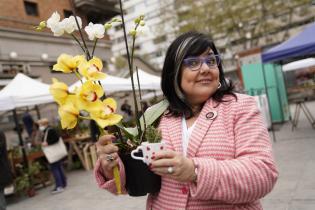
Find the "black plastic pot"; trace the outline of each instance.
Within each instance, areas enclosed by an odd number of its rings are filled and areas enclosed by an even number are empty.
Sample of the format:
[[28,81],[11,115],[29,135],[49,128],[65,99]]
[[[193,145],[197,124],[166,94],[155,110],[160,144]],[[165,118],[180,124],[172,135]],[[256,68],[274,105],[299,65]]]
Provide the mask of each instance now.
[[[149,193],[156,193],[160,191],[161,183],[161,177],[153,173],[143,161],[133,159],[130,154],[120,154],[119,156],[124,164],[126,177],[126,184],[125,186],[127,191],[130,196],[144,196],[148,194]],[[137,156],[142,156],[142,152],[141,152],[134,154]]]

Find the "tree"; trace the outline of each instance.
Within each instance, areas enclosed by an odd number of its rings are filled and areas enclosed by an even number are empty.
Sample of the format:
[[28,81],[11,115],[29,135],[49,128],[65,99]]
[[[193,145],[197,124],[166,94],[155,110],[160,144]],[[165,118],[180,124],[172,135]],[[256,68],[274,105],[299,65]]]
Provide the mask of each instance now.
[[[311,11],[310,2],[309,0],[243,0],[239,1],[231,0],[176,0],[175,5],[180,27],[178,31],[180,33],[191,30],[197,30],[207,34],[215,40],[217,39],[226,40],[227,44],[243,44],[243,48],[250,48],[258,45],[261,37],[267,37],[280,30],[285,31],[283,37],[279,41],[288,38],[288,31],[293,20],[292,16],[296,13],[297,7],[301,11],[306,14]],[[246,45],[248,39],[250,44]]]

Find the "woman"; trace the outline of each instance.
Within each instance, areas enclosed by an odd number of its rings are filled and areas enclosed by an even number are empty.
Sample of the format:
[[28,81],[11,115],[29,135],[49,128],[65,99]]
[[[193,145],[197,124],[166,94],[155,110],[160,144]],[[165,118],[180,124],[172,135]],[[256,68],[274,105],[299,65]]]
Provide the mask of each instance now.
[[[55,194],[63,192],[66,186],[67,186],[65,173],[64,172],[62,164],[62,159],[55,162],[51,163],[50,164],[50,168],[52,173],[55,180],[55,188],[50,193]],[[49,122],[48,119],[44,118],[37,122],[39,125],[39,130],[43,132],[43,136],[42,145],[44,147],[50,145],[52,145],[58,143],[60,137],[58,133],[53,127],[49,126]]]
[[[168,151],[160,152],[152,163],[151,170],[162,177],[161,191],[156,195],[149,195],[147,202],[147,209],[161,210],[198,209],[202,210],[211,209],[221,210],[230,209],[262,209],[259,199],[263,197],[272,190],[278,175],[272,155],[272,149],[267,130],[263,124],[262,117],[256,106],[254,99],[250,96],[233,93],[231,83],[225,79],[219,54],[213,42],[204,35],[196,32],[189,32],[180,36],[172,43],[167,52],[162,73],[162,91],[170,103],[169,108],[162,118],[159,126],[162,132],[163,139],[168,147]],[[117,154],[118,148],[112,144],[104,145],[111,140],[115,140],[113,136],[106,136],[99,139],[97,149],[100,156],[95,173],[99,186],[112,192],[115,190],[112,168],[119,163],[122,178],[124,181],[123,166]],[[114,161],[106,160],[106,155],[114,156]]]

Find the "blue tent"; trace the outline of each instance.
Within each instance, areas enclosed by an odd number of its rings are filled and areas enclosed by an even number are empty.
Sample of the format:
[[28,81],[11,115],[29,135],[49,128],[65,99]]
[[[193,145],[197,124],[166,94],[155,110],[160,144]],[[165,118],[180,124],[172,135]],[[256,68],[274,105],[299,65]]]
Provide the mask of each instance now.
[[312,24],[306,27],[304,31],[284,42],[262,53],[262,59],[264,63],[269,62],[277,62],[287,60],[292,60],[302,58],[308,56],[315,55],[315,23],[312,23]]

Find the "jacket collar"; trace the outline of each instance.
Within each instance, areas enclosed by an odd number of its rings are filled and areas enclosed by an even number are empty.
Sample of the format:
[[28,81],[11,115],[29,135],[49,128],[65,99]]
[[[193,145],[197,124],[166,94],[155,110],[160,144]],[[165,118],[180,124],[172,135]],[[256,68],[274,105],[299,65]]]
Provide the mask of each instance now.
[[[196,121],[196,124],[194,128],[190,137],[188,146],[187,151],[187,157],[194,157],[207,132],[216,118],[217,116],[217,106],[213,106],[216,104],[212,99],[209,99],[205,104],[202,109]],[[180,117],[174,117],[168,122],[170,123],[168,127],[169,131],[170,139],[172,145],[175,151],[178,152],[183,153],[182,142],[182,118]]]

